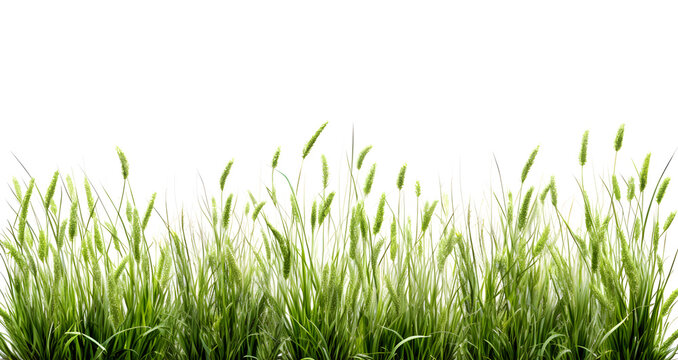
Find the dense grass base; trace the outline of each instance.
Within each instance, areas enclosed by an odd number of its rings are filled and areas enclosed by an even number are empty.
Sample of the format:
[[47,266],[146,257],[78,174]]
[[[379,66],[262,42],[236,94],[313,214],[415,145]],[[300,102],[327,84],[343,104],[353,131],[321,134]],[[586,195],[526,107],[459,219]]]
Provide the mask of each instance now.
[[[614,173],[598,178],[600,192],[590,198],[580,178],[579,210],[559,208],[555,179],[541,188],[529,185],[528,176],[539,149],[529,156],[516,191],[502,188],[494,194],[495,210],[488,214],[474,214],[471,207],[461,208],[445,195],[434,201],[422,201],[419,183],[408,185],[405,165],[400,171],[392,196],[374,195],[372,186],[377,166],[365,166],[370,146],[350,159],[349,180],[340,193],[328,188],[329,168],[322,156],[322,191],[305,203],[298,184],[302,174],[289,178],[277,169],[280,150],[273,156],[267,199],[240,198],[225,191],[233,162],[228,163],[219,182],[219,196],[202,201],[203,220],[195,224],[183,216],[172,222],[168,210],[156,208],[154,194],[141,213],[130,186],[128,161],[119,149],[124,184],[120,195],[93,188],[86,178],[81,187],[57,172],[43,192],[32,179],[23,184],[15,180],[14,217],[2,237],[6,285],[2,292],[0,354],[5,359],[370,359],[670,359],[678,332],[668,333],[670,314],[678,292],[665,293],[675,257],[664,254],[664,243],[675,212],[660,220],[660,206],[670,180],[661,177],[651,186],[648,177],[650,155],[636,174],[625,176]],[[152,218],[165,224],[166,233],[146,236],[146,226]],[[324,124],[302,150],[301,169],[323,129]],[[581,167],[586,165],[588,136],[585,132],[579,159]],[[623,125],[613,143],[616,153],[622,148]],[[583,214],[580,223],[562,213]],[[414,206],[405,206],[405,198],[414,196]]]

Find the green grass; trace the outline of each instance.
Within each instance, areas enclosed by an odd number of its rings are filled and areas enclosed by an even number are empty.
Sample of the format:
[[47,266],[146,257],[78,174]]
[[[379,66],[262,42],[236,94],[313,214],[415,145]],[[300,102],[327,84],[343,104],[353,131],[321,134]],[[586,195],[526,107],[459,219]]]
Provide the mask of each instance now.
[[[177,221],[170,221],[170,209],[158,207],[154,195],[134,198],[127,159],[119,148],[123,189],[118,195],[93,187],[86,177],[79,183],[56,172],[49,183],[13,181],[12,217],[1,237],[4,277],[0,305],[0,357],[8,359],[557,359],[670,359],[675,355],[678,332],[669,332],[673,305],[678,293],[668,286],[676,255],[665,253],[673,217],[663,201],[670,182],[665,177],[647,178],[652,163],[649,154],[633,174],[616,173],[617,157],[623,145],[624,126],[611,143],[615,151],[611,174],[584,179],[588,150],[588,132],[584,133],[578,158],[577,199],[573,204],[559,204],[556,178],[544,184],[533,183],[530,169],[539,158],[538,147],[528,156],[517,188],[506,188],[503,183],[493,192],[491,211],[475,212],[472,205],[458,205],[444,192],[436,199],[424,199],[419,182],[411,181],[405,163],[388,189],[373,188],[377,168],[369,153],[371,145],[348,157],[348,181],[335,189],[328,180],[331,172],[325,157],[313,153],[313,145],[323,137],[324,123],[297,155],[275,152],[265,198],[233,195],[246,189],[230,189],[228,178],[234,161],[228,162],[221,177],[199,199],[201,214],[182,214]],[[321,192],[309,195],[299,188],[304,162],[319,161]],[[299,171],[291,174],[277,168],[279,156],[299,156]],[[149,221],[157,221],[167,230],[157,234],[145,234]]]

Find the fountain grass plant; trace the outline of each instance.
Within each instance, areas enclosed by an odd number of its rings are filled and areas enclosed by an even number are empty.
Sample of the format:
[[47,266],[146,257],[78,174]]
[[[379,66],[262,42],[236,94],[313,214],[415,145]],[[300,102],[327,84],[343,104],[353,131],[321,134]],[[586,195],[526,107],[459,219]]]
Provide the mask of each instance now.
[[[324,155],[314,160],[312,148],[325,131],[325,122],[303,147],[296,182],[277,167],[282,149],[275,150],[265,198],[239,197],[227,180],[235,161],[229,160],[220,178],[217,196],[200,199],[202,217],[194,223],[192,213],[170,221],[170,210],[160,211],[153,193],[140,212],[129,182],[129,163],[119,148],[123,192],[117,197],[83,179],[80,185],[57,171],[44,189],[31,176],[25,184],[15,179],[11,204],[15,217],[9,220],[1,241],[5,283],[0,308],[0,357],[10,359],[448,359],[669,359],[676,355],[676,333],[668,330],[678,291],[668,287],[676,255],[665,253],[675,212],[665,212],[664,198],[670,183],[664,172],[656,179],[649,178],[650,154],[634,174],[617,174],[616,165],[625,134],[623,125],[612,142],[615,154],[611,175],[600,177],[595,187],[583,177],[588,155],[588,131],[583,134],[578,161],[581,173],[577,180],[580,201],[565,208],[559,203],[556,178],[544,184],[533,183],[530,172],[539,155],[539,146],[528,155],[517,189],[506,188],[500,175],[499,189],[493,192],[493,206],[484,213],[455,203],[450,193],[425,201],[420,183],[408,181],[406,163],[399,170],[391,189],[373,189],[378,165],[370,159],[371,145],[347,159],[348,181],[339,188],[332,188],[330,167]],[[321,161],[321,192],[307,195],[299,186],[305,161]],[[157,242],[146,236],[148,221],[161,221],[166,231]],[[413,197],[417,206],[406,206]]]

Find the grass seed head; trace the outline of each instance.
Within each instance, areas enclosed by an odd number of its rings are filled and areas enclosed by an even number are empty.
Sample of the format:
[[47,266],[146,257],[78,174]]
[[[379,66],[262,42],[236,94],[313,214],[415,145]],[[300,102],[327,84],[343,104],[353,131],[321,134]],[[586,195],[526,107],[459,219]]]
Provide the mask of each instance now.
[[222,226],[224,229],[228,229],[228,225],[229,225],[232,208],[233,194],[230,194],[227,199],[224,208],[222,215]]
[[255,207],[252,214],[252,219],[254,222],[263,208],[266,202],[265,201],[261,201],[263,202],[258,203]]
[[662,307],[661,309],[661,313],[662,317],[667,316],[674,302],[678,296],[678,289],[675,289],[664,302]]
[[629,202],[633,200],[635,196],[635,180],[632,176],[628,181],[627,186],[627,199]]
[[77,231],[78,213],[78,204],[77,199],[74,199],[71,205],[68,230],[69,238],[72,241],[76,235]]
[[581,146],[579,156],[579,162],[581,166],[585,165],[587,161],[587,152],[588,144],[589,130],[585,131],[582,137]]
[[329,175],[329,169],[327,161],[325,155],[321,155],[322,167],[322,177],[323,189],[325,189],[328,187]]
[[19,182],[16,177],[13,177],[13,183],[14,187],[15,195],[20,203],[22,202],[22,193],[21,186]]
[[618,181],[616,175],[613,175],[612,178],[612,182],[613,192],[614,196],[617,201],[620,201],[621,197],[621,192]]
[[664,233],[669,228],[674,219],[676,215],[676,214],[675,210],[674,212],[671,212],[664,222],[663,229]]
[[422,233],[425,233],[429,226],[435,209],[438,203],[438,200],[436,200],[430,205],[425,207],[422,217],[421,229]]
[[373,234],[377,235],[381,228],[383,221],[384,213],[384,209],[386,200],[386,196],[385,193],[382,193],[378,206],[377,212],[375,217],[375,221],[373,225]]
[[539,149],[538,145],[532,152],[529,157],[523,168],[521,175],[521,183],[524,183],[526,179],[530,169],[531,168],[533,164]]
[[38,257],[40,260],[44,262],[47,257],[48,253],[48,245],[46,235],[44,231],[45,230],[40,230],[39,236],[39,240]]
[[390,253],[390,258],[394,263],[397,256],[398,243],[397,242],[397,229],[395,217],[394,216],[391,226],[390,231],[391,229],[390,236],[390,247],[389,245]]
[[396,183],[398,190],[402,190],[402,189],[404,185],[405,177],[407,168],[407,164],[403,164],[399,172]]
[[302,159],[304,159],[307,157],[316,141],[328,123],[326,121],[325,123],[321,125],[319,129],[313,135],[306,144],[303,149],[302,154]]
[[625,125],[623,123],[619,128],[616,135],[614,143],[614,148],[617,153],[620,149],[621,149],[624,135],[624,129]]
[[364,160],[366,156],[372,148],[371,144],[370,146],[365,147],[359,154],[357,160],[357,168],[359,171],[362,167]]
[[318,201],[314,200],[312,205],[311,214],[311,224],[312,232],[313,230],[314,232],[317,221],[317,202]]
[[142,229],[146,229],[147,226],[154,208],[154,204],[157,194],[158,193],[153,193],[150,200],[149,201],[142,223]]
[[648,153],[645,158],[643,163],[639,177],[639,189],[642,193],[643,192],[647,184],[647,180],[651,155],[652,154]]
[[274,169],[277,168],[280,154],[281,149],[278,147],[275,152],[271,162],[271,166],[273,170]]
[[540,254],[543,250],[548,240],[550,233],[550,225],[547,225],[533,248],[533,256],[536,257],[540,255]]
[[47,208],[51,205],[53,197],[55,193],[57,183],[59,176],[59,172],[58,170],[54,172],[54,173],[51,181],[46,192],[44,200],[44,204],[45,208]]
[[128,178],[129,172],[129,165],[126,157],[122,150],[118,147],[116,147],[116,149],[121,165],[122,173],[124,181]]
[[223,171],[221,175],[219,183],[220,187],[220,190],[223,191],[225,184],[227,178],[230,173],[232,167],[234,162],[234,160],[233,159],[228,162]]
[[666,177],[663,181],[660,186],[657,192],[656,201],[659,205],[664,197],[664,196],[670,181],[670,178]]
[[366,178],[363,190],[365,196],[366,196],[370,193],[373,183],[375,175],[376,169],[376,164],[377,163],[373,164]]
[[135,208],[133,216],[132,234],[133,246],[133,250],[134,258],[137,263],[141,260],[141,246],[142,238],[141,225],[138,212]]
[[28,211],[30,206],[30,200],[34,185],[34,179],[31,179],[28,187],[25,194],[22,199],[22,203],[20,215],[19,219],[18,238],[18,242],[23,245],[25,240],[25,227],[26,229]]
[[360,222],[358,210],[356,206],[352,211],[349,228],[349,236],[350,240],[349,253],[349,257],[352,259],[357,260],[357,248],[360,235]]
[[549,186],[552,203],[552,204],[555,208],[557,205],[558,196],[557,195],[557,190],[555,180],[555,176],[551,176],[551,178]]
[[522,203],[520,211],[518,217],[518,225],[517,223],[518,230],[524,229],[527,223],[528,214],[530,207],[530,203],[532,194],[534,190],[534,187],[530,187],[530,189],[526,193],[525,197]]

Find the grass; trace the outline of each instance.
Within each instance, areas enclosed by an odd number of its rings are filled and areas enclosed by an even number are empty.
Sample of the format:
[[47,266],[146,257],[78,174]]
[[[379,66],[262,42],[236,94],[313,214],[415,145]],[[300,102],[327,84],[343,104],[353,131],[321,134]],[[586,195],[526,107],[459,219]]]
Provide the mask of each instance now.
[[[296,180],[278,168],[280,149],[273,155],[266,199],[233,195],[227,181],[234,162],[228,161],[213,195],[199,199],[202,217],[196,222],[192,213],[170,222],[170,209],[157,207],[154,194],[141,202],[131,189],[129,163],[119,148],[123,187],[118,195],[96,188],[85,178],[79,183],[57,171],[45,188],[30,177],[27,182],[14,181],[11,218],[1,238],[5,280],[0,308],[0,357],[7,359],[566,359],[670,359],[675,355],[678,332],[670,332],[671,315],[678,292],[668,287],[676,255],[666,253],[666,244],[675,212],[666,214],[663,200],[670,183],[663,173],[656,180],[648,177],[651,159],[649,154],[634,174],[617,174],[616,167],[624,136],[623,125],[612,142],[615,152],[612,174],[596,178],[595,188],[584,176],[588,150],[588,131],[583,134],[579,156],[578,201],[565,207],[559,203],[556,178],[543,185],[531,183],[530,169],[538,158],[538,146],[528,157],[516,189],[501,187],[493,193],[493,211],[476,214],[470,205],[460,206],[443,193],[438,199],[423,199],[420,183],[409,181],[406,163],[401,167],[392,189],[373,189],[377,166],[370,158],[370,145],[348,160],[348,182],[333,189],[326,156],[317,156],[322,165],[321,192],[307,195],[299,187],[304,162],[314,161],[313,145],[323,137],[324,123],[303,148]],[[161,221],[167,231],[146,237],[148,221]],[[415,207],[404,205],[414,196]]]

